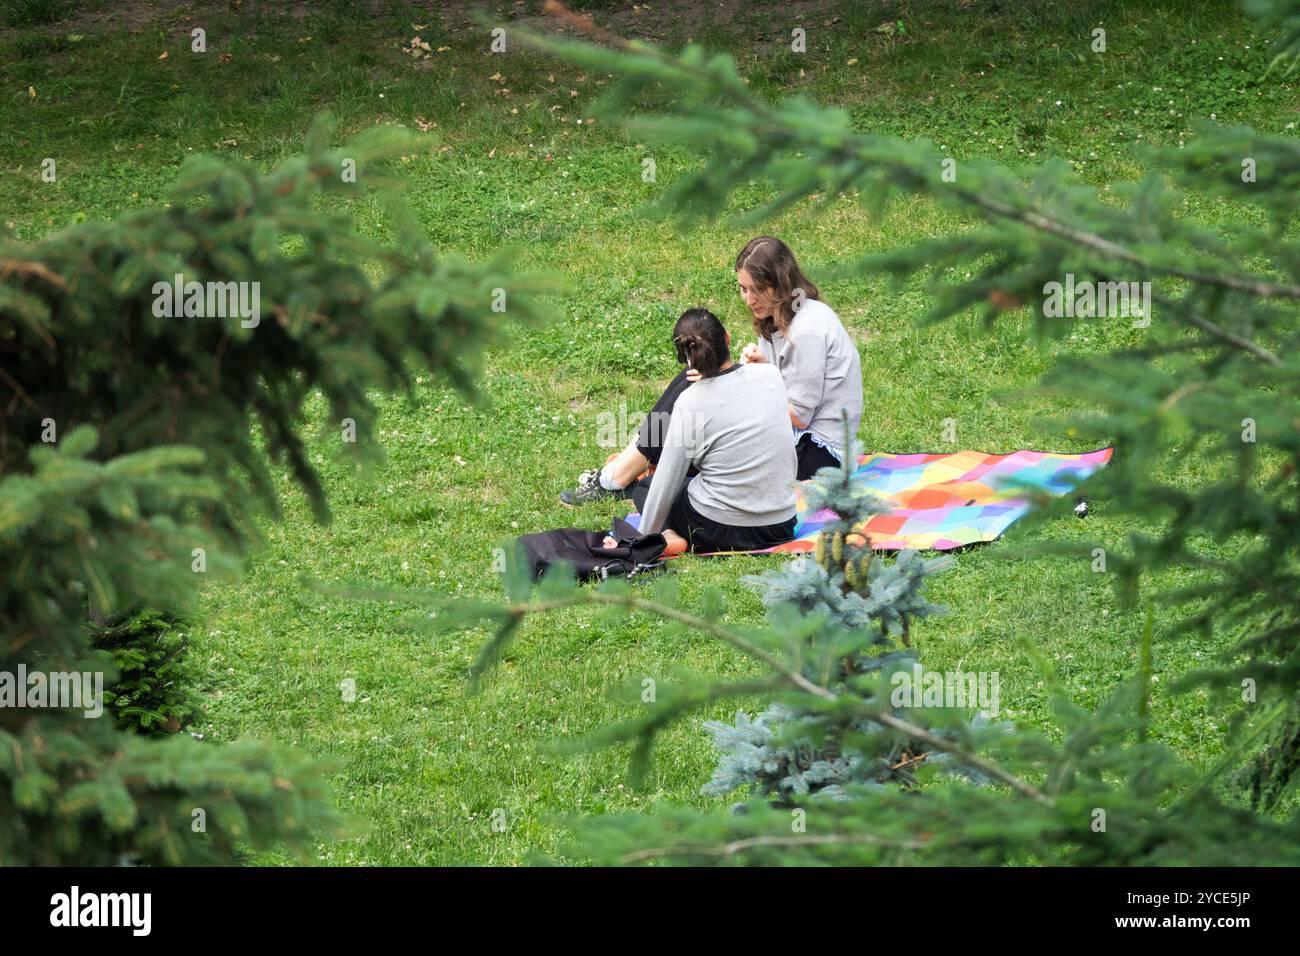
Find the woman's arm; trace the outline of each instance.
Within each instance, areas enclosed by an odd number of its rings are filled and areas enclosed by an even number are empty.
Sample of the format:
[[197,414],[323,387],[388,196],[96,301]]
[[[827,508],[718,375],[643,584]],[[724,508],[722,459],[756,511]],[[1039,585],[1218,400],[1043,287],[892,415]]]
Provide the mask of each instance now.
[[827,376],[828,342],[823,330],[806,320],[799,329],[797,341],[789,345],[784,351],[785,361],[779,368],[788,394],[791,423],[798,429],[806,428],[815,416],[817,410],[822,404]]
[[687,430],[683,422],[692,414],[688,402],[686,408],[682,408],[683,402],[679,400],[670,421],[662,452],[651,482],[649,494],[639,522],[639,530],[643,535],[661,531],[672,504],[686,479],[686,474],[695,450],[687,445]]
[[[796,406],[793,393],[787,384],[787,391],[792,395],[789,407],[789,418],[795,429],[802,430],[806,428],[821,399],[821,389],[824,385],[825,373],[825,357],[823,353],[817,378],[818,385],[816,390],[805,388],[801,390],[800,397],[803,401],[800,406]],[[746,346],[743,355],[749,362],[767,363],[777,368],[778,357],[773,342],[760,338],[759,342]],[[785,369],[796,370],[801,375],[808,373],[799,364],[808,365],[809,354],[815,350],[804,349],[802,355],[796,354],[800,351],[795,347],[791,347],[789,351],[790,360],[782,371],[783,379],[789,373]],[[815,399],[815,403],[808,407],[807,402]]]

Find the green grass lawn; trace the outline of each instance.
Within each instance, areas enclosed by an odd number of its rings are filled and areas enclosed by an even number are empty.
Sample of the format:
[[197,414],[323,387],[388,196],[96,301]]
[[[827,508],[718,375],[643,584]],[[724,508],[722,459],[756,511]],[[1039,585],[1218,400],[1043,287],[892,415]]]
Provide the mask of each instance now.
[[[386,464],[360,477],[338,462],[335,425],[317,419],[312,457],[324,471],[335,520],[320,527],[285,477],[285,520],[271,523],[242,580],[209,584],[191,630],[197,676],[207,701],[206,739],[274,738],[333,761],[337,800],[360,820],[356,839],[319,847],[326,864],[514,864],[557,852],[570,816],[664,804],[722,805],[697,793],[714,765],[709,742],[694,719],[663,735],[647,789],[634,793],[625,780],[626,748],[574,753],[555,748],[630,712],[608,689],[686,670],[712,675],[747,673],[754,666],[724,645],[645,616],[607,620],[577,609],[527,623],[497,674],[478,695],[467,692],[466,670],[485,632],[431,640],[405,627],[411,605],[338,600],[303,588],[302,577],[482,596],[498,594],[493,549],[512,535],[575,523],[598,528],[627,505],[567,511],[555,496],[612,449],[599,446],[601,416],[625,415],[631,428],[677,368],[667,347],[671,323],[684,308],[707,305],[722,317],[738,346],[752,338],[730,266],[750,234],[720,223],[686,227],[641,217],[637,210],[695,161],[686,150],[647,146],[586,118],[607,80],[528,53],[487,54],[487,29],[394,3],[378,14],[322,2],[296,18],[278,6],[192,3],[156,19],[106,3],[29,4],[34,13],[0,22],[0,218],[24,238],[158,201],[185,156],[205,150],[270,166],[298,149],[313,114],[330,109],[346,134],[380,122],[427,128],[437,142],[406,164],[409,203],[438,246],[478,260],[505,245],[519,250],[521,266],[566,280],[545,327],[514,329],[511,345],[492,353],[479,407],[426,379],[417,402],[383,401]],[[1057,5],[936,3],[748,5],[719,24],[673,18],[665,1],[641,16],[625,5],[595,4],[617,30],[643,30],[671,45],[690,36],[734,55],[753,88],[774,96],[797,92],[847,108],[860,128],[929,139],[954,155],[1030,163],[1059,155],[1095,184],[1143,173],[1136,145],[1185,141],[1194,116],[1276,132],[1295,129],[1297,83],[1265,75],[1268,45],[1227,2],[1152,3],[1140,11],[1104,4]],[[876,221],[847,199],[814,216],[804,204],[763,228],[786,239],[861,345],[867,401],[860,438],[870,450],[943,450],[943,420],[955,418],[959,448],[1085,450],[1042,420],[1062,406],[1017,396],[1067,350],[1108,350],[1141,334],[1122,323],[1083,320],[1067,341],[1038,345],[1021,315],[986,333],[974,316],[923,329],[917,322],[929,305],[922,289],[833,276],[833,266],[960,226],[925,202],[898,203]],[[1097,536],[1119,548],[1136,526],[1097,504],[1085,523],[1065,516],[964,554],[931,591],[952,612],[915,630],[930,668],[1000,672],[1003,715],[1026,725],[1045,725],[1047,690],[1024,644],[1038,648],[1079,702],[1093,705],[1136,666],[1141,614],[1121,611],[1108,580],[1083,562],[1015,557],[1024,540]],[[1198,764],[1221,755],[1223,716],[1204,695],[1156,692],[1154,736]],[[763,612],[739,577],[772,566],[773,558],[674,561],[674,575],[687,605],[712,586],[726,593],[728,623],[756,623]],[[1212,655],[1220,641],[1186,636],[1157,644],[1156,678],[1164,683]],[[1220,202],[1186,210],[1205,222],[1226,222],[1249,213]],[[375,205],[360,201],[354,211],[365,232],[385,229]],[[436,52],[418,61],[402,50],[418,32]],[[736,212],[768,196],[757,183],[731,203]],[[808,53],[789,53],[790,29],[808,28]],[[192,27],[207,30],[208,54],[188,52]],[[1171,478],[1192,481],[1195,462],[1169,462]],[[58,182],[39,182],[42,158],[57,158]],[[1108,53],[1089,51],[1089,31],[1107,29]],[[907,32],[890,38],[873,28],[901,17]],[[642,181],[644,157],[655,158],[657,182]],[[358,699],[344,702],[340,682],[355,679]],[[492,829],[495,809],[505,809],[506,831]],[[42,6],[70,16],[47,25]]]

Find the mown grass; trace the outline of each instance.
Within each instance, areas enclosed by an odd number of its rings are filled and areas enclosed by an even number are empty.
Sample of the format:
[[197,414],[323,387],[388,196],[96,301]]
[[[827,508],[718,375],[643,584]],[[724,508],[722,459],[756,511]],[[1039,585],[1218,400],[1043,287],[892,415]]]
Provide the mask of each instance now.
[[[366,822],[355,840],[320,847],[327,864],[520,863],[561,843],[565,817],[671,802],[715,806],[697,793],[714,764],[697,720],[664,734],[647,790],[634,793],[624,782],[625,749],[566,753],[548,745],[571,740],[631,713],[607,689],[648,677],[670,682],[681,669],[715,676],[753,671],[752,664],[711,640],[644,616],[609,620],[576,609],[525,624],[499,672],[477,695],[466,690],[467,667],[485,633],[429,640],[403,626],[411,607],[391,603],[336,600],[302,587],[303,577],[477,595],[499,592],[492,549],[511,535],[574,523],[597,528],[625,506],[594,507],[575,515],[555,495],[609,450],[598,446],[601,418],[624,409],[630,427],[675,369],[666,345],[670,322],[687,306],[708,305],[726,320],[735,340],[750,339],[729,266],[749,234],[722,223],[683,227],[638,216],[637,210],[694,160],[687,150],[640,145],[615,129],[576,121],[609,81],[530,54],[489,55],[483,30],[457,30],[432,15],[358,16],[346,3],[311,7],[303,19],[268,6],[235,15],[226,4],[192,4],[134,30],[84,32],[73,19],[0,32],[0,218],[25,238],[159,200],[186,155],[206,150],[267,166],[296,151],[312,116],[328,108],[339,119],[342,135],[376,123],[429,126],[438,142],[406,164],[409,204],[436,243],[477,259],[505,245],[519,250],[521,267],[561,276],[571,286],[544,328],[517,328],[482,380],[484,405],[425,381],[414,405],[405,399],[384,399],[386,465],[355,476],[334,462],[337,439],[318,415],[313,457],[324,471],[334,510],[333,524],[315,525],[297,491],[285,482],[285,520],[268,526],[242,581],[206,587],[192,632],[210,721],[200,729],[209,740],[255,736],[287,741],[335,762],[338,801]],[[754,88],[773,97],[796,91],[847,108],[860,128],[926,137],[961,157],[1070,160],[1082,178],[1098,184],[1143,173],[1131,146],[1187,138],[1192,116],[1274,131],[1294,129],[1296,86],[1264,75],[1263,42],[1228,3],[1162,3],[1140,10],[1008,3],[989,14],[938,3],[859,5],[798,21],[780,4],[759,4],[723,27],[686,23],[675,38],[665,3],[658,31],[675,40],[681,32],[733,54]],[[999,451],[1023,447],[1083,450],[1039,419],[1063,407],[1015,396],[1067,350],[1107,350],[1139,334],[1120,323],[1081,322],[1067,341],[1038,346],[1015,315],[988,334],[971,317],[920,327],[928,301],[918,285],[894,291],[874,279],[830,278],[832,265],[961,226],[923,201],[898,203],[878,222],[844,200],[817,215],[800,206],[764,229],[784,236],[862,346],[868,407],[861,439],[870,449],[912,451],[943,449],[943,420],[956,418],[959,446]],[[1085,705],[1095,703],[1136,665],[1140,615],[1120,612],[1107,578],[1084,563],[1015,556],[1021,540],[1091,535],[1119,545],[1137,525],[1108,514],[1104,501],[1085,522],[1063,517],[960,555],[931,596],[952,610],[916,629],[929,666],[1000,673],[1003,714],[1029,726],[1047,723],[1046,689],[1025,642],[1040,650]],[[772,566],[770,558],[682,559],[672,572],[686,605],[720,587],[728,601],[727,622],[761,621],[759,602],[739,578]],[[1155,735],[1192,761],[1205,764],[1221,753],[1221,718],[1203,694],[1156,694]],[[1155,663],[1163,682],[1205,660],[1218,644],[1198,636],[1162,641]],[[418,63],[400,49],[420,25],[431,46],[449,48]],[[1243,215],[1219,203],[1189,205],[1188,212],[1210,223]],[[379,234],[383,222],[369,202],[356,204],[360,229]],[[786,50],[791,26],[809,26],[808,54]],[[189,53],[189,29],[207,29],[209,54]],[[1108,54],[1088,51],[1089,30],[1108,29]],[[734,211],[767,194],[760,183],[732,198]],[[1194,481],[1196,462],[1169,463],[1175,480]],[[58,159],[58,182],[37,177],[44,156]],[[903,18],[903,38],[887,38],[873,27]],[[641,180],[642,158],[652,155],[657,183]],[[339,684],[356,680],[357,701],[345,702]],[[491,812],[506,811],[507,830],[494,833]]]

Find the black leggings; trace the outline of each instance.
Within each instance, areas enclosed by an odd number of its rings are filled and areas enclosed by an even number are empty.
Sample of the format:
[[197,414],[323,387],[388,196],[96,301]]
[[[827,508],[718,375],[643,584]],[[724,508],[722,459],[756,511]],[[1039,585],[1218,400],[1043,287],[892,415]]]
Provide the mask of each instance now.
[[811,434],[805,433],[796,446],[797,462],[797,479],[801,481],[812,477],[819,469],[828,467],[841,468],[841,463],[827,450],[813,441]]
[[[673,530],[686,539],[688,550],[700,552],[754,551],[771,547],[793,540],[797,522],[795,516],[777,524],[762,526],[739,526],[723,524],[701,514],[691,505],[688,494],[689,480],[676,496],[665,520],[665,527]],[[652,476],[633,485],[632,496],[639,510],[644,510],[653,478]]]

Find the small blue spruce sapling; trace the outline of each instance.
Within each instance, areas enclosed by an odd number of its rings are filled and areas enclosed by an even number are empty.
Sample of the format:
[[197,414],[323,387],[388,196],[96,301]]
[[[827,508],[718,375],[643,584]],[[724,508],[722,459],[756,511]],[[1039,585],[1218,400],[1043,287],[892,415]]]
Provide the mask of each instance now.
[[[889,673],[911,669],[916,659],[910,640],[911,621],[944,611],[923,597],[928,577],[953,565],[952,558],[923,559],[917,551],[903,551],[891,562],[875,554],[858,528],[872,515],[889,512],[888,506],[853,475],[860,449],[846,428],[844,466],[819,470],[804,491],[808,512],[827,508],[837,516],[825,524],[811,557],[801,556],[780,569],[742,579],[757,590],[775,628],[787,630],[801,642],[794,657],[805,677],[838,693],[859,696],[877,710],[899,713],[881,698]],[[733,724],[713,721],[705,724],[721,757],[702,793],[723,796],[749,784],[752,794],[784,807],[812,798],[851,800],[851,786],[916,785],[915,768],[923,762],[940,763],[946,755],[925,750],[886,731],[877,721],[822,707],[800,707],[796,703],[776,701],[754,719],[739,712]],[[973,776],[963,767],[955,771]]]

